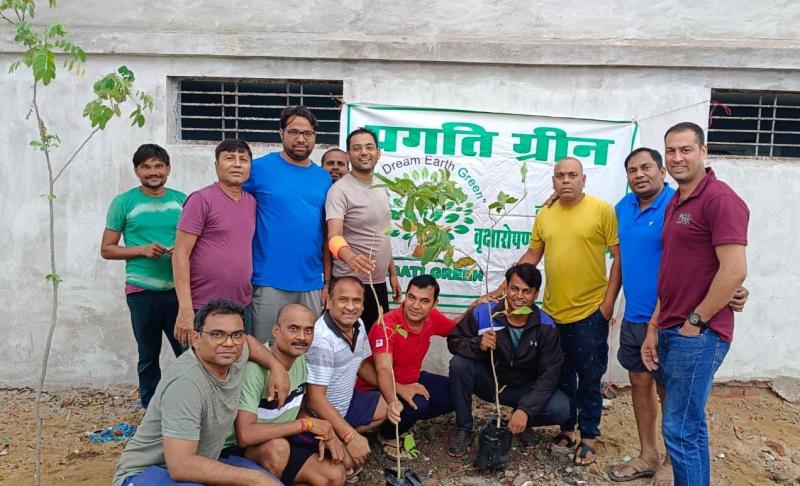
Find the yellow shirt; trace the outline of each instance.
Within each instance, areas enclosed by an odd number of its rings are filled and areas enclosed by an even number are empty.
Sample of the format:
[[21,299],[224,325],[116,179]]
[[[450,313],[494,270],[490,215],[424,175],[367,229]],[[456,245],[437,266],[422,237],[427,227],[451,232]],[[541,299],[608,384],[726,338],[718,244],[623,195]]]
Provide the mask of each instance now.
[[536,217],[531,236],[531,248],[545,247],[544,256],[546,283],[542,309],[560,323],[570,323],[584,319],[596,311],[604,299],[607,286],[605,251],[609,246],[618,245],[617,220],[613,206],[605,201],[587,194],[582,201],[573,207],[567,208],[556,202],[551,208],[543,207]]

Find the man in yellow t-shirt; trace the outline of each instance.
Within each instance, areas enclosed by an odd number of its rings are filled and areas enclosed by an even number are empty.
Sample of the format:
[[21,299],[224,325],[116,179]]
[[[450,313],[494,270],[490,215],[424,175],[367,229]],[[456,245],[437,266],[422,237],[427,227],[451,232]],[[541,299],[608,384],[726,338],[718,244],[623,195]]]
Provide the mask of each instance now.
[[[554,440],[554,444],[570,447],[576,445],[575,426],[579,427],[581,439],[577,446],[574,460],[577,465],[589,465],[597,459],[593,440],[600,434],[599,427],[602,411],[601,379],[607,368],[609,320],[621,285],[621,276],[616,215],[612,204],[583,193],[586,179],[581,162],[573,158],[559,160],[554,169],[553,184],[558,200],[549,207],[543,207],[535,219],[530,246],[519,262],[538,264],[544,256],[546,283],[542,309],[554,318],[558,325],[565,362],[561,377],[560,389],[570,398],[570,418],[561,427],[561,433]],[[610,251],[613,258],[610,275],[606,277],[605,249]]]

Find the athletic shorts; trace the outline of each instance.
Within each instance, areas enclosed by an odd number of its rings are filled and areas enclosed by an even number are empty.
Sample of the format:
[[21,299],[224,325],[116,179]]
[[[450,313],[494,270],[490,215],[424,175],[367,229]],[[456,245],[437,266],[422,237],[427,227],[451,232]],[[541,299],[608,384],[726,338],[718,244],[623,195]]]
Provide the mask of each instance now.
[[620,345],[617,355],[620,365],[627,370],[631,372],[648,372],[641,359],[641,347],[647,335],[648,323],[634,323],[623,320],[621,325],[620,336]]
[[[316,441],[309,443],[302,441],[293,440],[294,436],[288,438],[290,449],[289,458],[280,478],[281,482],[285,485],[293,485],[297,475],[307,460],[313,455],[318,453],[318,448]],[[225,458],[232,456],[245,458],[245,449],[237,445],[227,447],[221,452],[220,457]]]
[[380,392],[376,390],[368,391],[362,391],[354,390],[347,413],[344,418],[352,427],[356,427],[369,424],[373,419],[380,397]]

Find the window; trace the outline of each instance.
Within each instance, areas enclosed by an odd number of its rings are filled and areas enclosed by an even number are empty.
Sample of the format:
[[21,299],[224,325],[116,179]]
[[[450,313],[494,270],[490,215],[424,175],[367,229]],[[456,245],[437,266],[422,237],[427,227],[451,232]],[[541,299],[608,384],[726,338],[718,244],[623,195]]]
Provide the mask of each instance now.
[[180,79],[176,82],[178,107],[177,139],[181,141],[199,141],[218,142],[226,138],[239,138],[251,143],[281,143],[279,135],[280,115],[284,107],[301,104],[310,108],[319,120],[319,128],[316,139],[317,144],[338,144],[340,109],[342,93],[342,83],[337,81],[279,80],[235,80],[207,79]]
[[800,92],[768,92],[714,89],[712,93],[709,119],[708,140],[709,153],[720,155],[767,157],[787,157],[800,158]]

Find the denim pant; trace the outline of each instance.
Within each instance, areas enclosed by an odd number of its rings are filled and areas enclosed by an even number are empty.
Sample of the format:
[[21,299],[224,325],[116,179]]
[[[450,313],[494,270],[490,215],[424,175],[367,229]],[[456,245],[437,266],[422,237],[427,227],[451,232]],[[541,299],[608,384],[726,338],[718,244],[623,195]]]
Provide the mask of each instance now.
[[[456,423],[459,430],[472,430],[474,424],[472,410],[472,397],[473,393],[483,400],[494,403],[495,399],[495,390],[494,381],[491,371],[483,361],[466,358],[455,354],[450,362],[450,389],[456,414]],[[560,390],[555,390],[541,411],[534,417],[528,420],[527,427],[535,427],[562,424],[568,417],[569,405],[567,397]],[[530,392],[535,385],[536,377],[532,376],[530,384],[515,386],[506,386],[500,394],[499,400],[502,405],[516,408],[519,400]]]
[[[179,482],[171,479],[167,468],[155,465],[149,467],[140,473],[134,476],[129,476],[122,481],[122,486],[204,486],[200,483],[192,482]],[[251,461],[242,457],[234,456],[230,456],[219,460],[219,462],[235,467],[257,470],[263,474],[270,477],[279,484],[282,484],[269,473],[258,465]]]
[[[417,421],[431,419],[453,411],[448,377],[422,371],[417,382],[426,388],[430,396],[429,401],[420,395],[414,396],[415,411],[408,403],[403,403],[403,409],[399,426],[399,433],[403,434],[410,430]],[[391,439],[395,437],[395,427],[387,420],[381,425],[380,432],[384,438]]]
[[601,380],[607,369],[609,347],[608,342],[609,323],[598,310],[583,320],[572,323],[558,325],[562,347],[565,357],[559,388],[566,394],[570,402],[570,411],[569,418],[561,424],[561,431],[572,432],[577,424],[583,439],[593,439],[600,434],[599,426],[602,413],[602,399]]
[[182,347],[174,336],[174,327],[178,311],[178,302],[174,289],[166,291],[154,291],[148,290],[127,294],[127,301],[130,311],[133,330],[138,349],[138,362],[137,369],[139,380],[139,390],[142,406],[146,409],[162,376],[159,363],[162,341],[161,333],[164,333],[176,357],[182,353]]
[[671,460],[676,486],[702,486],[710,484],[710,458],[705,409],[711,390],[714,375],[726,356],[730,344],[721,340],[713,330],[704,327],[697,336],[684,336],[679,333],[679,326],[659,330],[658,351],[660,370],[658,378],[665,388],[665,399],[662,423],[664,441]]

